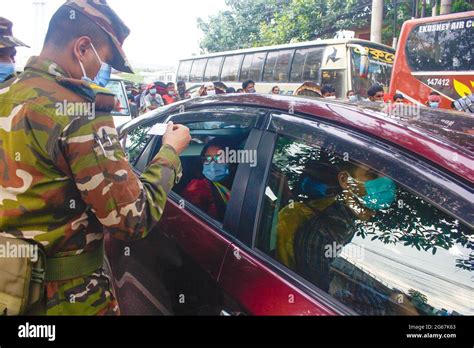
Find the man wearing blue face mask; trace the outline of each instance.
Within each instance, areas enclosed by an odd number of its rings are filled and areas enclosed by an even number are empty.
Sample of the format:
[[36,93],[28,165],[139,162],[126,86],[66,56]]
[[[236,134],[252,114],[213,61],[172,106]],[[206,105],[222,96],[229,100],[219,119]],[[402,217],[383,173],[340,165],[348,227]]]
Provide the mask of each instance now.
[[299,273],[322,289],[328,291],[333,275],[330,271],[331,265],[335,258],[326,254],[328,245],[336,245],[341,248],[351,242],[356,232],[356,221],[369,221],[378,211],[390,208],[396,199],[396,184],[390,178],[381,176],[364,166],[357,166],[348,162],[344,162],[339,165],[339,172],[337,178],[342,191],[337,197],[335,201],[321,213],[316,215],[299,229],[295,236],[294,247],[296,268]]
[[223,140],[215,139],[206,144],[201,153],[202,167],[202,172],[203,178],[192,180],[181,193],[184,199],[196,206],[212,217],[222,222],[224,218],[227,205],[230,198],[230,189],[232,182],[231,169],[230,164],[222,162],[222,154],[225,149],[229,148],[229,144]]
[[16,47],[30,47],[25,44],[19,40],[13,37],[12,30],[13,23],[6,18],[0,17],[0,83],[4,82],[11,78],[15,75],[15,65]]

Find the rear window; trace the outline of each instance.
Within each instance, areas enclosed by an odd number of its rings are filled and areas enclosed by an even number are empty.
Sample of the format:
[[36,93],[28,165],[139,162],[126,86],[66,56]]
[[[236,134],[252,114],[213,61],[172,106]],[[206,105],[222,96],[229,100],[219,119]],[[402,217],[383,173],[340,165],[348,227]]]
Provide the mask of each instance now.
[[474,31],[474,17],[470,18],[419,25],[413,29],[408,38],[406,48],[407,62],[414,71],[469,71],[474,70]]

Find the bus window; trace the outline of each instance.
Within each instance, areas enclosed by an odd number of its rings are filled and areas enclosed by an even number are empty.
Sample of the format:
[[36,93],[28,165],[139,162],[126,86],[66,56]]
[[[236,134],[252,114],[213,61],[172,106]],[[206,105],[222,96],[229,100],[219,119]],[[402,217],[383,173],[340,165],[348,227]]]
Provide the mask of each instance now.
[[233,56],[229,56],[225,57],[221,75],[221,81],[237,81],[237,77],[240,66],[240,64],[243,55],[231,55]]
[[413,71],[469,71],[474,70],[474,17],[463,19],[437,23],[430,23],[417,26],[413,29],[408,38],[406,46],[406,50],[407,62]]
[[323,58],[324,51],[324,47],[313,47],[315,48],[297,49],[293,61],[291,72],[291,77],[290,81],[296,83],[302,83],[306,81],[310,81],[315,82],[320,84],[321,81],[320,70]]
[[221,57],[217,57],[215,58],[210,58],[207,65],[204,76],[204,81],[219,81],[219,72],[223,58]]
[[182,61],[179,66],[177,76],[177,81],[183,80],[184,81],[189,81],[189,74],[192,64],[192,60],[187,60],[189,61]]
[[201,82],[203,81],[203,77],[205,66],[206,68],[207,59],[196,59],[198,60],[194,60],[192,66],[190,74],[190,81],[193,82]]
[[358,49],[354,48],[351,49],[351,65],[352,89],[359,95],[363,97],[367,97],[367,92],[370,87],[375,84],[381,84],[387,93],[390,83],[394,57],[393,53],[371,47],[367,47],[369,54],[369,69],[367,77],[362,78],[359,71],[361,55]]
[[240,76],[240,81],[244,81],[250,79],[256,81],[261,81],[261,71],[263,67],[263,64],[265,60],[265,52],[257,52],[259,53],[246,54],[243,62],[241,71]]
[[345,78],[346,70],[342,69],[337,70],[326,70],[322,71],[322,85],[331,85],[335,88],[336,92],[336,98],[341,99],[345,98]]
[[265,65],[263,79],[264,82],[287,82],[288,78],[289,63],[293,52],[293,50],[283,50],[270,52],[269,51]]

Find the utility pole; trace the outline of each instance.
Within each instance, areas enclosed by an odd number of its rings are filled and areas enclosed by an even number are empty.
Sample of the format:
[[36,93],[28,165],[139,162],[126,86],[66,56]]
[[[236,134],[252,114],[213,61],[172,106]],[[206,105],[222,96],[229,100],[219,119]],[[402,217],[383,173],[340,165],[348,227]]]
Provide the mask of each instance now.
[[417,18],[418,16],[418,0],[413,0],[412,17],[413,18]]
[[452,0],[441,0],[440,9],[440,15],[448,14],[451,13]]
[[421,18],[427,17],[426,16],[426,0],[422,0]]
[[373,42],[382,43],[382,34],[383,14],[384,4],[383,0],[372,0],[372,5],[371,28],[371,41]]
[[432,9],[432,15],[433,17],[437,16],[437,10],[438,6],[437,4],[437,0],[434,0],[434,3]]
[[395,50],[396,49],[397,43],[397,31],[398,13],[398,9],[397,4],[398,6],[398,0],[393,0],[394,15],[394,19],[393,36],[392,46]]

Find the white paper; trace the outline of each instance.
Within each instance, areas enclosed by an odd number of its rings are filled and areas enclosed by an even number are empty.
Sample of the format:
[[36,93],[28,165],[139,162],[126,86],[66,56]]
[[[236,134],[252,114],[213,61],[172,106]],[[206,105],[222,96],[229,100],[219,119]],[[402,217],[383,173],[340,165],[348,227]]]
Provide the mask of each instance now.
[[167,128],[167,124],[157,123],[148,131],[148,134],[153,135],[159,136],[163,136],[166,132]]

